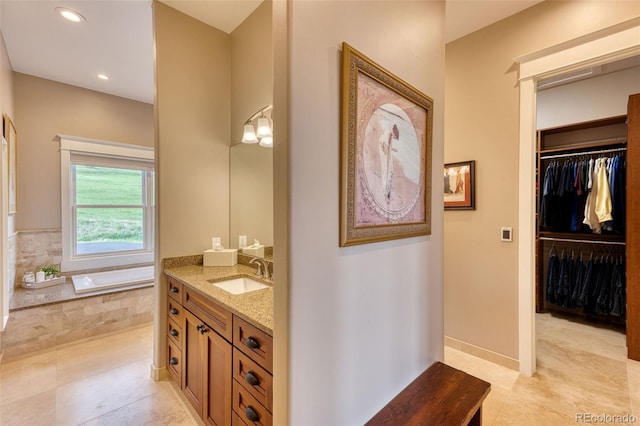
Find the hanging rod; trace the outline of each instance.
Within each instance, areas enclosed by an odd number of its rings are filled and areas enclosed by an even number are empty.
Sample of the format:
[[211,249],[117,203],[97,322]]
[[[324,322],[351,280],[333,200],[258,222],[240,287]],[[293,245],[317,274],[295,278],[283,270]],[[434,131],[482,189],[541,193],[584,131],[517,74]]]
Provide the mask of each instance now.
[[541,159],[548,159],[559,158],[570,157],[590,155],[616,152],[625,151],[628,149],[625,147],[621,148],[616,148],[593,151],[566,154],[548,155],[544,155],[539,158]]
[[553,241],[566,242],[580,243],[593,244],[619,245],[623,246],[627,244],[624,242],[612,242],[602,241],[586,240],[570,239],[550,237],[544,237],[540,236],[539,240]]

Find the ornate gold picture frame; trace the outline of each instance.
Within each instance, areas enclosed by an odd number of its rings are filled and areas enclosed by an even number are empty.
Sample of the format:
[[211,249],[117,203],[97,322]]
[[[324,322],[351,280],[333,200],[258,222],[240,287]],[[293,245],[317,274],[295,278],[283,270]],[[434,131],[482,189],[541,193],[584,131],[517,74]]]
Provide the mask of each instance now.
[[429,97],[380,66],[344,42],[342,48],[342,79],[340,209],[340,247],[431,234],[431,194],[433,101]]

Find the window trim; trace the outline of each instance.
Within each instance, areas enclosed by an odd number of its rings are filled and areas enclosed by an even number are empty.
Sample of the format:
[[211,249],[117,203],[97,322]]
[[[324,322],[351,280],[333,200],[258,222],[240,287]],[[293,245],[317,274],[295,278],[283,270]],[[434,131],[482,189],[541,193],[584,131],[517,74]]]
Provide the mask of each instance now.
[[[130,252],[115,252],[111,254],[101,254],[96,256],[84,255],[80,257],[74,255],[74,237],[75,233],[73,213],[71,203],[74,196],[71,192],[71,184],[72,174],[71,167],[73,155],[81,155],[89,157],[103,157],[117,162],[122,161],[139,161],[150,165],[150,170],[154,170],[154,149],[148,147],[63,135],[57,135],[60,139],[61,171],[61,210],[62,232],[62,253],[61,270],[65,272],[144,263],[150,263],[154,261],[154,250]],[[153,247],[153,226],[150,232],[145,232],[145,243],[147,247]],[[145,217],[145,221],[153,218],[155,208],[152,206]],[[151,185],[149,176],[144,185]],[[148,192],[148,197],[154,196]]]

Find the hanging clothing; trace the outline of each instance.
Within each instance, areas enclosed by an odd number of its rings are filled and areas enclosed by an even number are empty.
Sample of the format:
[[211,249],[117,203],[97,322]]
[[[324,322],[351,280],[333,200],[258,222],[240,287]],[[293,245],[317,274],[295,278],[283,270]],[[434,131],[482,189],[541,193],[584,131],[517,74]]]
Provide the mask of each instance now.
[[601,227],[596,210],[596,201],[598,189],[598,183],[596,174],[597,172],[597,165],[592,166],[592,160],[590,160],[590,190],[585,207],[583,223],[589,226],[595,234],[601,234]]
[[607,170],[606,159],[602,158],[598,160],[597,170],[595,174],[597,181],[597,189],[595,207],[595,211],[599,223],[601,223],[614,220],[611,214],[612,206]]
[[603,255],[591,256],[588,262],[584,262],[581,254],[576,258],[573,254],[567,255],[564,249],[560,258],[552,248],[547,269],[545,295],[546,303],[568,309],[581,308],[587,316],[596,316],[600,317],[610,315],[624,319],[625,311],[625,273],[624,264],[621,256]]
[[559,260],[555,252],[550,256],[548,267],[547,277],[546,284],[546,298],[547,302],[556,304],[556,296],[557,290],[559,286]]

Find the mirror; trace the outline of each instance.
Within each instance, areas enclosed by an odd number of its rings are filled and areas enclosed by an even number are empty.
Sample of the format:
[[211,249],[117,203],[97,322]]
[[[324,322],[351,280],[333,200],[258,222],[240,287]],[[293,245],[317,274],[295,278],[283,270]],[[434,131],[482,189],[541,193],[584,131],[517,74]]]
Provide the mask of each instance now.
[[230,186],[229,215],[229,248],[239,248],[239,236],[246,236],[246,246],[252,245],[256,239],[265,247],[265,257],[270,259],[273,242],[273,149],[253,144],[242,143],[244,126],[263,106],[273,104],[272,18],[271,2],[264,2],[231,33],[231,146],[229,150],[229,182]]
[[257,144],[241,144],[230,147],[230,248],[239,248],[239,236],[247,236],[247,245],[252,245],[255,238],[263,245],[270,248],[273,244],[273,149],[261,147]]

